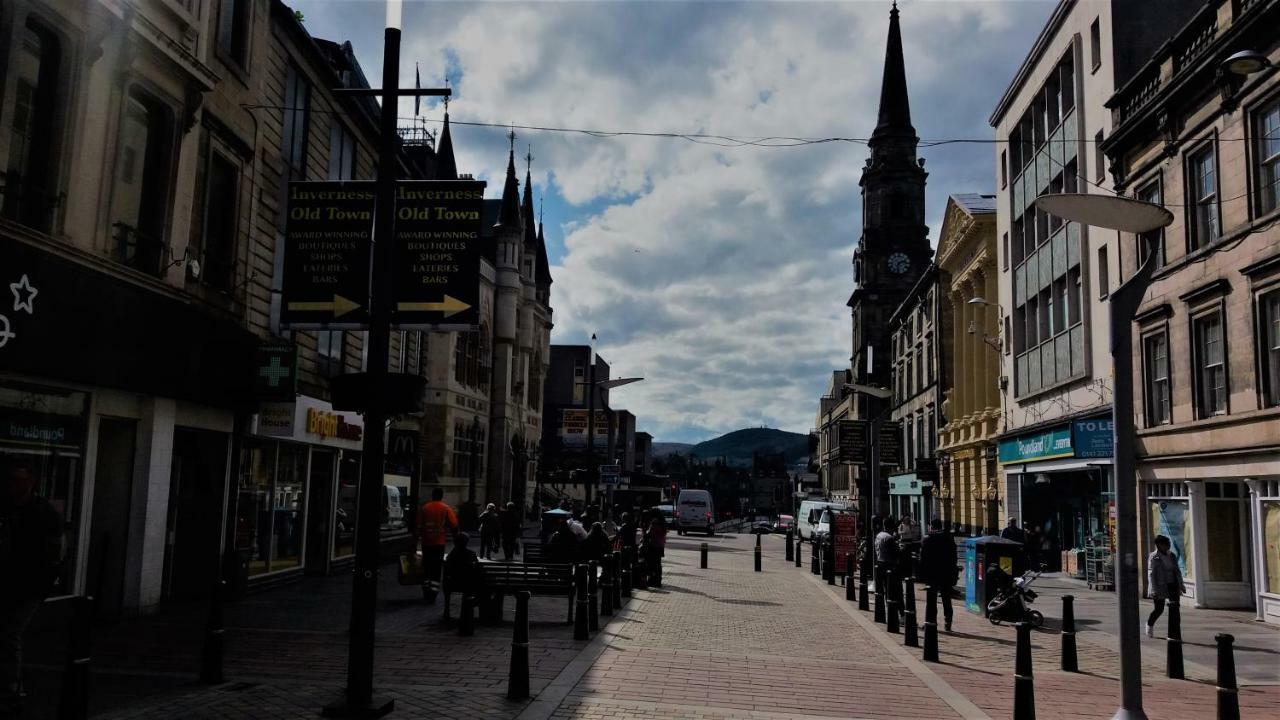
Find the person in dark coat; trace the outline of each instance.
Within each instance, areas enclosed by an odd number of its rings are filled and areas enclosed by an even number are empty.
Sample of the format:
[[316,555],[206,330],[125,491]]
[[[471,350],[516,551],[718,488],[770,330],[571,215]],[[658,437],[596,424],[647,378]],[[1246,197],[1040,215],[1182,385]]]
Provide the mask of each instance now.
[[546,547],[546,556],[548,562],[556,564],[570,564],[578,561],[578,540],[568,527],[567,523],[562,520],[558,522],[556,530],[552,533]]
[[951,592],[958,578],[956,545],[952,536],[944,528],[941,520],[935,517],[930,524],[930,530],[922,541],[920,553],[920,573],[926,584],[934,588],[941,599],[944,613],[945,630],[949,632],[952,626],[953,614]]
[[21,694],[23,635],[35,612],[56,584],[63,553],[63,520],[48,501],[34,494],[35,478],[31,466],[24,461],[15,461],[9,466],[7,487],[0,489],[0,579],[0,658],[0,710],[15,705]]
[[500,530],[503,553],[506,561],[510,562],[516,553],[522,531],[522,520],[514,502],[508,502],[500,517]]
[[612,552],[612,542],[605,531],[602,523],[597,522],[592,525],[587,537],[582,543],[582,549],[581,556],[584,561],[594,560],[598,563],[603,563],[605,557]]
[[480,557],[487,558],[496,553],[499,541],[500,527],[500,519],[495,503],[488,503],[484,512],[479,518],[480,536]]

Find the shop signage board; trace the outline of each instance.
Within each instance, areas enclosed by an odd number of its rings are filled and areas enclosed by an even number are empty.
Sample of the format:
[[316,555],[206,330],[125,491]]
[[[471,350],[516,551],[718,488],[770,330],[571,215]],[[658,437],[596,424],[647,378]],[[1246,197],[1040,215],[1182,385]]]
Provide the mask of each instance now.
[[294,328],[366,328],[369,322],[369,300],[371,247],[376,194],[374,181],[356,182],[293,182],[289,183],[288,212],[284,243],[281,325]]
[[1084,420],[1075,420],[1072,425],[1072,443],[1075,456],[1083,458],[1110,458],[1113,454],[1113,444],[1114,420],[1109,417]]
[[[561,410],[561,425],[560,432],[562,444],[566,447],[585,448],[587,444],[588,416],[588,410],[577,408],[566,408]],[[603,410],[595,410],[595,444],[602,447],[607,442],[609,425],[607,413]]]
[[901,421],[886,421],[881,423],[878,436],[879,446],[879,459],[882,466],[903,466],[901,438]]
[[259,346],[255,354],[254,391],[255,398],[261,401],[276,402],[291,402],[296,395],[297,373],[297,345],[290,341],[281,340],[265,342]]
[[397,328],[426,330],[469,329],[479,325],[481,221],[485,182],[472,180],[406,181],[397,184],[394,262],[392,324]]
[[1001,464],[1020,463],[1057,458],[1072,457],[1075,453],[1072,443],[1072,428],[1069,424],[1051,428],[1038,432],[1006,440],[1000,441],[998,458]]
[[83,419],[79,417],[56,415],[17,408],[5,407],[3,419],[0,423],[0,442],[47,447],[56,447],[79,448],[84,441]]
[[860,464],[868,462],[867,439],[868,435],[867,424],[866,420],[840,420],[838,427],[839,457],[841,464]]
[[890,495],[921,495],[925,485],[921,481],[916,473],[909,473],[901,475],[893,476],[889,477],[890,491]]
[[363,420],[360,415],[350,412],[334,411],[328,402],[306,396],[298,396],[294,403],[262,403],[255,419],[255,434],[267,437],[280,438],[317,445],[352,450],[362,450]]
[[857,527],[856,515],[849,513],[836,513],[833,517],[833,523],[832,534],[836,559],[835,568],[836,574],[843,574],[845,570],[845,554],[854,554],[856,559]]

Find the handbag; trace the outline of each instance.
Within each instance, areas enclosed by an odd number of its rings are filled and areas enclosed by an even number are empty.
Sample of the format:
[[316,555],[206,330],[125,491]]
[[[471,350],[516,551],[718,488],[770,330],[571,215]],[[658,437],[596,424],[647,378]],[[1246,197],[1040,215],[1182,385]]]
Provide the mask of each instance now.
[[406,586],[422,584],[425,575],[421,553],[416,551],[399,554],[398,584]]

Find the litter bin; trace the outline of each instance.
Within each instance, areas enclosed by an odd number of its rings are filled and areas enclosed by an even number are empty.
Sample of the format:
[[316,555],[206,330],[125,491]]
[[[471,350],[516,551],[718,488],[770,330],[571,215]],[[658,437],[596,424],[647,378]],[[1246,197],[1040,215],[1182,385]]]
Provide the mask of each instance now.
[[992,535],[965,539],[965,561],[964,566],[966,610],[985,615],[986,606],[988,601],[985,577],[987,566],[994,563],[999,565],[1005,572],[1014,577],[1021,575],[1027,568],[1027,561],[1022,543]]

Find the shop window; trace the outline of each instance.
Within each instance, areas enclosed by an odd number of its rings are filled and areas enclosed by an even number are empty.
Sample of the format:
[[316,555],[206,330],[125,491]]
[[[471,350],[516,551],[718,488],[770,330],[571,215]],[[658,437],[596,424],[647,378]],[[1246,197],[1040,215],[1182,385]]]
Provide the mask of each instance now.
[[251,39],[252,0],[221,0],[218,36],[218,48],[223,59],[243,69],[247,69]]
[[342,373],[345,368],[344,357],[346,341],[346,333],[342,331],[316,330],[317,343],[318,371],[323,377],[330,378]]
[[1143,360],[1147,426],[1171,423],[1171,395],[1168,350],[1168,338],[1166,330],[1146,336],[1143,340]]
[[114,240],[114,256],[117,261],[149,274],[159,274],[165,266],[169,250],[165,237],[165,228],[169,215],[171,174],[173,159],[174,124],[172,110],[141,89],[134,87],[128,93],[119,132],[111,217]]
[[1256,149],[1257,165],[1257,206],[1259,215],[1266,214],[1280,207],[1280,100],[1275,100],[1257,114],[1255,122],[1258,145]]
[[1193,332],[1195,343],[1193,362],[1195,368],[1197,417],[1202,418],[1227,413],[1227,383],[1222,315],[1220,309],[1193,319]]
[[201,267],[199,281],[208,286],[225,292],[231,288],[235,269],[235,251],[238,228],[239,166],[223,153],[211,147],[207,131],[203,136],[203,147],[198,160],[196,202],[193,218],[189,252],[199,259]]
[[1269,593],[1280,594],[1280,500],[1273,499],[1262,501],[1262,534],[1265,563],[1265,579],[1264,590]]
[[1259,345],[1262,376],[1264,406],[1271,407],[1280,406],[1280,288],[1262,295],[1259,301],[1259,313],[1261,336]]
[[356,496],[360,482],[360,453],[344,450],[338,462],[338,496],[334,508],[333,537],[333,555],[334,559],[347,557],[356,553]]
[[1216,159],[1213,144],[1209,143],[1190,155],[1186,162],[1186,173],[1191,220],[1188,224],[1188,251],[1191,252],[1207,246],[1216,240],[1219,234],[1218,199],[1216,176]]
[[289,443],[264,442],[254,447],[246,447],[243,452],[237,498],[236,549],[249,560],[250,574],[261,574],[299,567],[302,562],[302,539],[305,533],[306,475],[309,450],[307,446]]
[[1231,499],[1212,499],[1206,501],[1206,546],[1214,549],[1207,557],[1208,580],[1220,582],[1243,582],[1241,523],[1242,502]]
[[1170,538],[1171,550],[1176,557],[1184,578],[1189,581],[1194,580],[1194,567],[1192,533],[1192,527],[1188,501],[1183,499],[1150,499],[1148,516],[1150,525],[1149,536],[1153,538],[1157,535],[1163,535]]
[[8,142],[8,159],[0,179],[0,215],[43,232],[51,231],[55,211],[62,201],[57,185],[55,148],[58,134],[59,74],[63,60],[62,44],[56,35],[32,17],[18,32],[11,64],[7,72],[14,85],[14,103],[9,113]]

